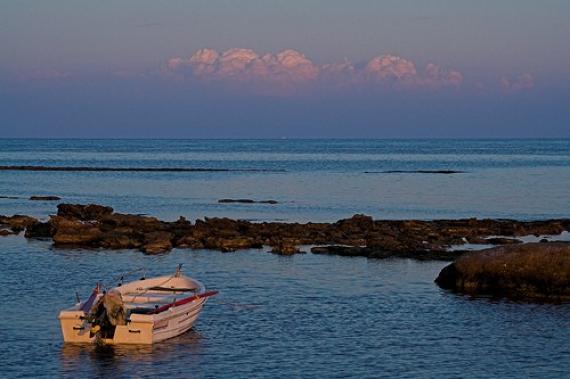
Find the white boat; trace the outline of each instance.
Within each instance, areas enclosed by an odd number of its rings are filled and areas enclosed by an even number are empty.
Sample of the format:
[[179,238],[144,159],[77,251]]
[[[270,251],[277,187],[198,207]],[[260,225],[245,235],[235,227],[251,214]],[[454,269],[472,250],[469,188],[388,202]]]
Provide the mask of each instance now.
[[59,317],[64,341],[74,343],[137,344],[150,344],[180,335],[192,327],[209,297],[215,295],[218,291],[207,291],[201,282],[181,274],[179,267],[173,275],[136,280],[103,292],[99,283],[88,299],[60,312]]

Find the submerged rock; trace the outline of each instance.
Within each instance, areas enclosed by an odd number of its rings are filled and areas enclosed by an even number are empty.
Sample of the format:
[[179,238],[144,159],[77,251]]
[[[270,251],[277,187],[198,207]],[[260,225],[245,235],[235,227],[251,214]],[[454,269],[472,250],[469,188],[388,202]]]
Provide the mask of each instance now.
[[303,253],[297,245],[299,241],[295,239],[288,238],[286,239],[282,239],[277,241],[273,246],[271,252],[278,255],[289,256],[296,254],[301,254]]
[[559,242],[534,243],[507,245],[474,252],[466,253],[441,271],[435,282],[442,288],[465,294],[478,295],[487,295],[501,297],[560,301],[570,300],[570,243]]
[[278,201],[274,200],[264,200],[258,201],[251,199],[232,199],[226,198],[224,199],[220,199],[219,198],[218,203],[232,203],[253,204],[257,203],[261,204],[278,204]]
[[34,201],[54,201],[61,200],[61,198],[57,196],[32,196],[28,199]]
[[511,238],[497,237],[491,237],[493,238],[489,238],[485,239],[485,243],[496,245],[500,245],[517,244],[524,242],[518,239]]
[[366,171],[363,173],[368,174],[378,173],[383,174],[393,174],[397,173],[404,174],[412,174],[416,173],[423,174],[443,174],[447,175],[452,174],[465,173],[465,171],[453,170],[447,170],[443,169],[441,170],[398,170],[376,171]]
[[380,247],[356,246],[332,245],[327,246],[319,246],[311,248],[311,252],[315,254],[324,254],[355,257],[362,257],[378,259],[400,258],[420,260],[437,260],[450,261],[459,257],[464,252],[458,251],[448,251],[442,248],[436,248],[434,247],[415,250],[407,250],[403,249],[397,250],[392,250]]

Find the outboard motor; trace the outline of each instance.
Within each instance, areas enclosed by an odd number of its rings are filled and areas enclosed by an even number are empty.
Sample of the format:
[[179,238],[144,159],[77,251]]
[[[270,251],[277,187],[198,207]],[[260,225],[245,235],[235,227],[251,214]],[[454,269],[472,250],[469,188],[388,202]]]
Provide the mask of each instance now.
[[97,304],[95,305],[94,310],[89,316],[89,320],[91,324],[90,336],[97,336],[101,338],[113,338],[116,326],[126,324],[126,320],[124,307],[122,297],[120,292],[116,290],[111,290],[103,295]]

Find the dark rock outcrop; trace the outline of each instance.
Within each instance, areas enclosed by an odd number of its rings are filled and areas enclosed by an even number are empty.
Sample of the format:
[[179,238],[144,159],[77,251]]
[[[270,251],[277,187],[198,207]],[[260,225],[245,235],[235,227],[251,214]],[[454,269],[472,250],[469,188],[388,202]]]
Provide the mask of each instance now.
[[26,228],[25,235],[26,238],[50,238],[54,236],[55,231],[52,223],[48,222],[41,222],[37,221]]
[[465,171],[451,170],[389,170],[385,171],[365,171],[364,173],[368,174],[377,173],[388,174],[403,173],[412,174],[416,173],[423,174],[442,174],[447,175],[452,174],[465,173]]
[[36,223],[37,219],[29,216],[19,215],[12,216],[0,216],[0,226],[7,226],[13,231],[17,233],[25,229],[31,225]]
[[285,170],[277,169],[265,169],[245,168],[241,169],[221,168],[209,168],[173,167],[104,167],[82,166],[45,166],[23,165],[0,165],[0,171],[36,171],[59,172],[170,172],[174,173],[187,172],[286,172]]
[[113,214],[113,208],[107,206],[103,206],[94,204],[85,205],[71,204],[59,204],[57,207],[58,211],[57,215],[62,217],[73,218],[85,221],[93,220],[97,220],[103,216]]
[[149,233],[145,235],[144,239],[144,243],[142,247],[142,251],[148,254],[153,254],[169,252],[172,248],[172,239],[173,235],[171,233],[164,231],[155,231]]
[[52,237],[55,246],[65,246],[88,247],[97,247],[102,238],[103,234],[96,223],[83,221],[75,219],[66,219],[61,216],[57,216],[50,221],[50,222],[55,232]]
[[500,245],[517,244],[524,242],[518,239],[511,238],[497,237],[491,237],[493,238],[488,238],[484,239],[485,243],[496,245]]
[[258,201],[251,199],[232,199],[226,198],[224,199],[220,199],[219,198],[218,203],[232,203],[253,204],[257,203],[261,204],[278,204],[278,201],[274,200],[264,200]]
[[278,255],[288,256],[305,253],[299,249],[298,244],[298,240],[292,239],[283,239],[277,241],[273,246],[271,252]]
[[34,201],[54,201],[61,200],[61,198],[57,196],[32,196],[28,199]]
[[570,243],[562,242],[552,242],[550,243],[534,243],[507,245],[465,254],[442,270],[435,281],[441,288],[472,295],[482,295],[520,299],[530,299],[552,301],[570,301]]
[[315,254],[323,254],[344,256],[357,257],[362,257],[379,259],[400,258],[420,260],[437,260],[450,261],[459,257],[464,253],[461,251],[448,251],[444,249],[438,249],[432,248],[428,250],[425,249],[421,250],[392,250],[388,247],[347,246],[341,245],[331,245],[327,246],[319,246],[311,248],[311,252]]
[[[114,213],[112,208],[98,205],[58,204],[58,214],[45,223],[26,216],[0,217],[0,225],[16,230],[26,229],[26,238],[52,238],[55,246],[71,246],[113,249],[137,249],[150,253],[164,252],[174,248],[212,249],[226,252],[268,246],[275,252],[289,254],[298,252],[298,246],[305,245],[325,246],[312,249],[314,253],[375,258],[401,257],[424,260],[431,259],[453,260],[462,253],[448,250],[449,245],[461,245],[468,241],[472,243],[517,243],[516,236],[531,235],[558,234],[565,230],[570,230],[570,219],[525,222],[510,220],[480,220],[476,219],[424,221],[416,220],[375,220],[365,215],[358,215],[333,223],[298,223],[264,222],[259,223],[215,217],[196,220],[194,224],[182,217],[175,222],[166,222],[150,216]],[[505,236],[505,240],[486,240],[492,236]]]

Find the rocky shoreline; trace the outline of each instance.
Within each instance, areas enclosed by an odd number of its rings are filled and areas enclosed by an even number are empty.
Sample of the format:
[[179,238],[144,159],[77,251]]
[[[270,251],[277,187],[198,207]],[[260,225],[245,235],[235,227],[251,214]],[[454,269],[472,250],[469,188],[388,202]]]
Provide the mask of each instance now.
[[44,222],[28,216],[0,216],[0,235],[24,232],[27,239],[50,239],[55,247],[99,248],[110,249],[137,249],[148,254],[165,253],[174,248],[207,249],[228,252],[245,249],[270,247],[271,252],[286,255],[301,253],[299,246],[313,245],[312,252],[318,254],[380,258],[401,257],[422,260],[454,260],[465,251],[450,251],[449,246],[470,243],[501,245],[519,244],[517,237],[529,235],[557,235],[565,231],[570,231],[570,219],[558,219],[539,221],[528,221],[481,219],[441,220],[428,221],[412,220],[373,220],[370,216],[358,215],[332,223],[311,223],[253,222],[223,218],[206,218],[193,223],[182,217],[171,223],[149,216],[115,213],[111,207],[96,205],[59,204],[57,213]]

